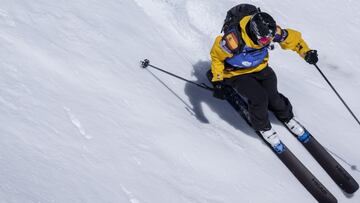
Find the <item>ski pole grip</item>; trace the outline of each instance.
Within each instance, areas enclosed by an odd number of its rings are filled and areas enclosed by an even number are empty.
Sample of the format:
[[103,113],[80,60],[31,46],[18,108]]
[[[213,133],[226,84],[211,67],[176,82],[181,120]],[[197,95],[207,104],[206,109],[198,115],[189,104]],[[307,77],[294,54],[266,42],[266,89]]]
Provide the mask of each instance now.
[[150,62],[148,59],[143,59],[145,60],[139,62],[141,62],[141,67],[143,68],[147,68],[149,66]]

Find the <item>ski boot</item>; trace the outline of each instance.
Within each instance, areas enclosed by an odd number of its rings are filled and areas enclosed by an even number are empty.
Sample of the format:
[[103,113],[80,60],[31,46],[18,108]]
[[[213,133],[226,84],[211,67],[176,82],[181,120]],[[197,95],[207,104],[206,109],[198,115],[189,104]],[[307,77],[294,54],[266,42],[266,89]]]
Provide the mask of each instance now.
[[268,142],[276,153],[280,153],[284,151],[285,149],[284,145],[283,144],[280,140],[276,132],[271,128],[272,129],[261,131],[258,132],[262,135],[262,136],[266,142]]
[[304,143],[305,143],[309,140],[309,136],[310,136],[308,132],[298,121],[293,118],[286,122],[285,123],[286,127],[296,136],[297,136],[298,140]]

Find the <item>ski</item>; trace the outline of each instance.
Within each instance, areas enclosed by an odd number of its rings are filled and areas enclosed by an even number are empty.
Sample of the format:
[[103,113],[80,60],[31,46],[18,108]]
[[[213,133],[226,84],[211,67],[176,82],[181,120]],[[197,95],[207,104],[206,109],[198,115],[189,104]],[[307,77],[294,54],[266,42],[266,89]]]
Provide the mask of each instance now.
[[[264,141],[272,150],[283,163],[317,201],[323,203],[334,203],[338,201],[328,190],[306,167],[290,150],[285,144],[281,142],[281,147],[274,148],[267,142],[263,138],[259,132],[256,132],[259,137],[264,140]],[[251,125],[248,114],[247,104],[244,98],[237,94],[237,92],[230,87],[226,87],[224,91],[227,96],[227,100],[230,104],[249,125],[250,127]]]
[[342,167],[324,147],[307,131],[305,127],[300,124],[304,129],[305,131],[303,135],[299,136],[295,134],[284,124],[287,129],[295,136],[322,167],[333,180],[341,189],[347,193],[352,194],[359,189],[359,185],[353,177]]

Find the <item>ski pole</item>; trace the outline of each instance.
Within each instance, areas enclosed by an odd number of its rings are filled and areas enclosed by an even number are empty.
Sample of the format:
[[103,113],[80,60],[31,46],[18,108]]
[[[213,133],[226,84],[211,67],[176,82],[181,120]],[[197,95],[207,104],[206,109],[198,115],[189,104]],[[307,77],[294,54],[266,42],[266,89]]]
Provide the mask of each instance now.
[[360,122],[358,118],[357,118],[353,112],[346,103],[330,82],[321,70],[317,65],[318,64],[314,64],[314,65],[326,81],[339,98],[350,113],[360,126]]
[[201,84],[191,81],[179,76],[172,73],[164,70],[155,66],[151,65],[149,60],[147,59],[142,60],[144,61],[140,61],[141,63],[141,67],[144,68],[151,67],[167,74],[184,81],[195,85],[204,89],[206,89],[212,91],[213,91],[213,88],[212,88],[208,86],[204,83],[201,83]]

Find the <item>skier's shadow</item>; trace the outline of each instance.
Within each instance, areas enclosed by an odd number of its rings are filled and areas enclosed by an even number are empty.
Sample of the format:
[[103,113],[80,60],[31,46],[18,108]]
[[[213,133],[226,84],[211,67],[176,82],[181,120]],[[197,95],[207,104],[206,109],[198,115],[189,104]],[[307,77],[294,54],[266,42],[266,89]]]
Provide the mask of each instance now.
[[[192,84],[187,83],[185,87],[185,92],[189,99],[193,108],[192,109],[196,117],[200,122],[205,123],[209,123],[209,121],[204,113],[204,105],[208,106],[212,111],[219,115],[220,118],[225,121],[236,129],[241,131],[246,134],[251,136],[256,137],[256,134],[254,134],[252,129],[248,125],[240,116],[231,106],[227,101],[217,99],[212,96],[212,92],[198,87]],[[206,75],[207,72],[210,68],[210,61],[198,61],[193,67],[193,75],[197,79],[196,83],[203,83],[211,87],[211,85]]]

